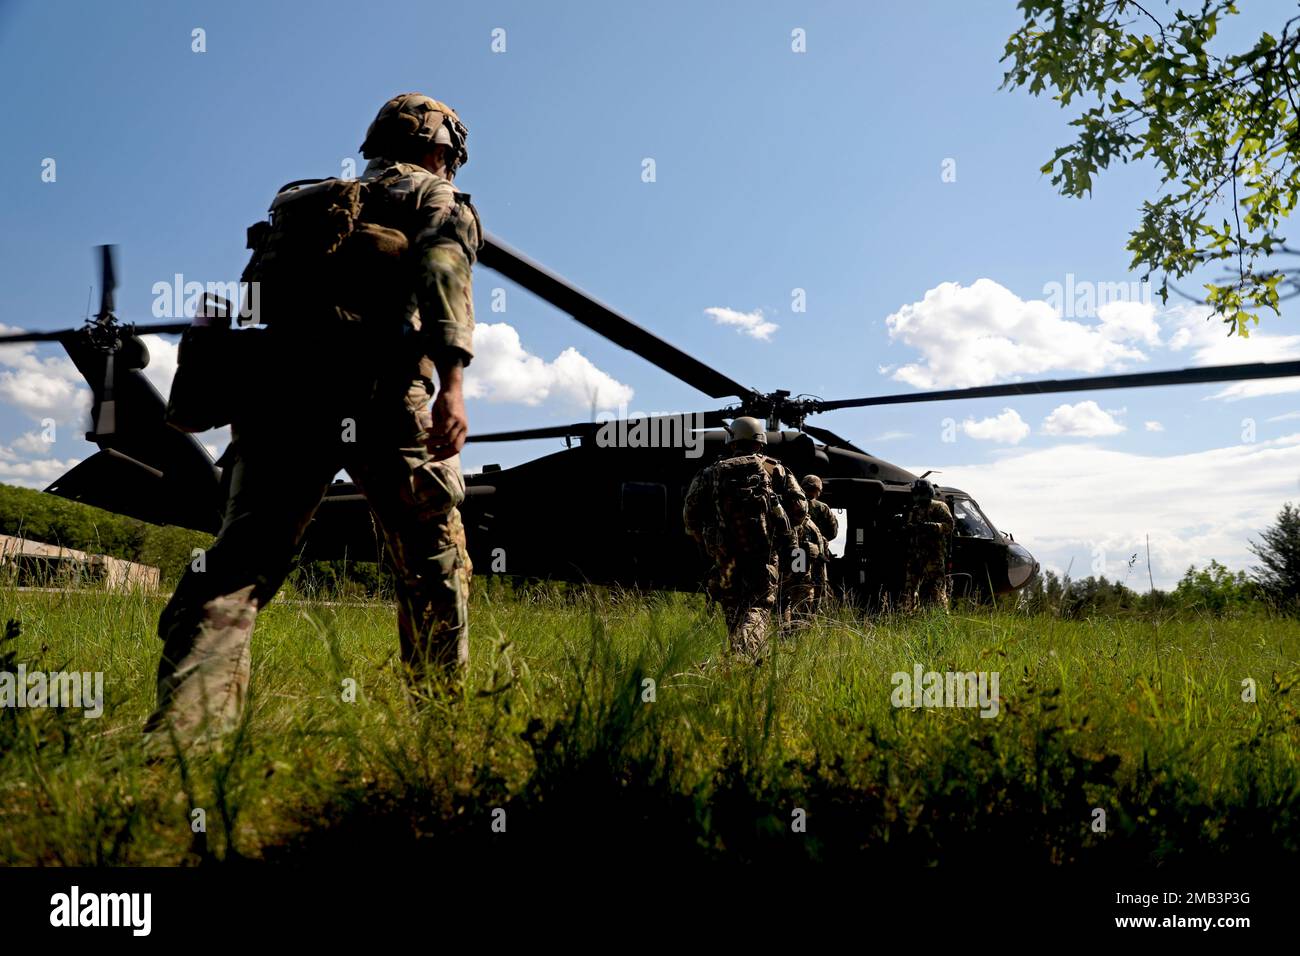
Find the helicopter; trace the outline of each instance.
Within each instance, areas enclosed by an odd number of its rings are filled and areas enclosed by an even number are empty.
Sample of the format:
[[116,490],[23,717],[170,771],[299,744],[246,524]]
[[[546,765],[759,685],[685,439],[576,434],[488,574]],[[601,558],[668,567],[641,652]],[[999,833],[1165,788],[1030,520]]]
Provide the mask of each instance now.
[[[566,448],[506,469],[492,464],[466,477],[466,498],[461,508],[475,573],[665,590],[700,590],[710,565],[684,531],[681,506],[695,472],[724,453],[727,422],[741,415],[767,421],[767,452],[799,477],[814,473],[823,479],[823,500],[840,514],[845,539],[832,564],[832,583],[841,596],[871,607],[898,590],[904,572],[896,551],[880,546],[908,505],[915,475],[806,419],[840,409],[942,401],[1300,376],[1300,361],[1224,365],[827,400],[749,387],[667,342],[488,233],[478,261],[589,328],[712,398],[732,400],[729,405],[680,415],[634,417],[471,435],[469,442],[489,443],[563,438]],[[100,248],[101,301],[98,313],[79,328],[0,335],[0,344],[60,342],[92,389],[91,426],[85,437],[100,449],[51,483],[44,491],[152,523],[173,525],[214,534],[219,531],[224,501],[221,466],[197,438],[166,423],[165,400],[142,373],[150,358],[141,334],[182,334],[189,321],[138,326],[119,321],[114,312],[115,274],[113,247]],[[948,569],[954,592],[980,601],[1022,588],[1038,573],[1038,562],[1011,534],[999,531],[969,492],[942,484],[937,490],[955,517]],[[382,543],[365,498],[350,480],[331,484],[305,534],[300,560],[382,560]],[[584,510],[604,520],[561,523],[558,518],[580,488]]]

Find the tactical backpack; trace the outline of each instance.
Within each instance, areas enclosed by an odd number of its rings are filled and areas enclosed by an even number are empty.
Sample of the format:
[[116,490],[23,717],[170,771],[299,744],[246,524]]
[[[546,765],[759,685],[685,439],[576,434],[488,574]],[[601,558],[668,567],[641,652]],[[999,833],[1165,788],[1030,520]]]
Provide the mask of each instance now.
[[761,457],[754,454],[719,460],[713,466],[714,501],[717,524],[714,529],[713,557],[734,558],[741,555],[770,551],[777,536],[788,534],[788,524],[779,498],[773,489],[770,474]]
[[382,321],[400,313],[409,300],[414,275],[408,257],[409,243],[387,198],[387,188],[404,174],[397,168],[370,182],[340,179],[300,180],[283,186],[271,204],[268,218],[248,228],[247,246],[253,252],[240,280],[259,283],[261,315],[254,320],[270,325],[316,324],[324,317],[348,321]]
[[[400,226],[400,211],[388,200],[387,188],[404,174],[395,168],[371,182],[335,179],[295,181],[280,189],[270,207],[269,218],[248,228],[247,245],[253,251],[240,282],[258,284],[256,294],[248,294],[256,309],[252,325],[319,326],[322,321],[377,322],[400,318],[413,290],[413,275],[408,263],[409,240]],[[232,330],[226,317],[209,325],[197,323],[183,334],[165,415],[167,423],[184,432],[199,432],[231,423],[256,398],[246,384],[262,382],[276,374],[275,358],[264,332],[254,329]]]
[[810,565],[815,563],[821,559],[827,547],[827,542],[821,530],[810,517],[806,517],[803,523],[797,531],[797,544],[805,550]]

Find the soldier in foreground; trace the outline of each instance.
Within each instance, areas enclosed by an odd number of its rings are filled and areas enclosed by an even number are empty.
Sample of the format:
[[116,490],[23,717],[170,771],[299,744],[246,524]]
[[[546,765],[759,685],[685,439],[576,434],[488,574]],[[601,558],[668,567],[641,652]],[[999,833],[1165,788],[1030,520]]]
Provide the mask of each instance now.
[[386,103],[368,130],[360,151],[370,161],[359,181],[331,180],[277,195],[270,220],[249,231],[254,253],[245,277],[261,283],[269,377],[233,368],[242,396],[231,413],[232,441],[221,461],[228,500],[216,542],[186,574],[161,616],[158,631],[164,643],[157,679],[157,707],[145,727],[150,751],[212,742],[239,723],[249,681],[251,635],[256,615],[273,598],[287,574],[305,529],[334,475],[343,466],[363,492],[382,530],[397,584],[400,657],[414,686],[428,680],[453,684],[469,660],[467,602],[471,569],[458,507],[466,495],[458,457],[468,433],[461,377],[472,356],[471,268],[483,242],[477,212],[451,182],[467,158],[465,127],[450,107],[420,94],[404,94]]
[[837,537],[839,532],[838,518],[827,504],[819,499],[823,489],[822,478],[813,474],[808,474],[800,481],[808,501],[809,519],[818,529],[824,542],[822,553],[813,573],[815,591],[814,602],[814,612],[820,612],[831,595],[829,576],[830,552],[828,544]]
[[799,527],[807,515],[805,497],[795,478],[781,463],[762,454],[768,436],[763,422],[746,416],[733,421],[729,431],[731,439],[724,457],[697,473],[687,492],[683,515],[687,533],[700,544],[715,564],[708,589],[724,608],[731,651],[752,660],[758,658],[766,647],[769,620],[777,599],[780,576],[780,554],[789,548],[792,527]]
[[901,608],[905,613],[927,606],[940,606],[946,611],[949,606],[949,596],[947,571],[949,543],[954,530],[954,521],[948,506],[937,497],[935,487],[926,479],[917,479],[912,486],[912,502],[905,523],[906,562]]

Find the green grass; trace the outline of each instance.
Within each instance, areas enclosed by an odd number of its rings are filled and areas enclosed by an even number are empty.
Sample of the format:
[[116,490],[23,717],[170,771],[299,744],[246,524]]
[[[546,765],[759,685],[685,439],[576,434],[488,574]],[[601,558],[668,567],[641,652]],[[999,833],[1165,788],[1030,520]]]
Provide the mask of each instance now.
[[[160,598],[0,590],[0,621],[16,620],[22,631],[1,650],[32,667],[105,671],[106,714],[98,721],[56,710],[5,710],[0,716],[0,859],[8,864],[167,865],[223,860],[480,860],[538,853],[624,860],[652,851],[657,859],[858,860],[867,865],[962,865],[988,859],[1025,864],[1204,862],[1222,858],[1293,861],[1300,841],[1299,622],[1262,613],[1220,618],[1062,620],[979,610],[869,621],[843,608],[756,668],[725,660],[723,624],[697,597],[475,586],[469,692],[413,711],[396,672],[393,612],[387,607],[276,603],[260,617],[254,639],[253,699],[243,731],[222,754],[178,763],[146,764],[138,731],[152,704]],[[919,662],[927,669],[1000,672],[1001,713],[987,720],[972,710],[893,708],[890,676]],[[1243,703],[1241,681],[1250,676],[1259,685],[1256,703]],[[345,677],[360,686],[356,703],[341,700]],[[205,834],[190,826],[195,806],[206,812]],[[1097,807],[1106,810],[1106,832],[1091,829]],[[806,832],[792,830],[795,809],[806,811]],[[505,812],[506,832],[491,829],[496,810]],[[655,681],[655,701],[642,701],[646,679]]]

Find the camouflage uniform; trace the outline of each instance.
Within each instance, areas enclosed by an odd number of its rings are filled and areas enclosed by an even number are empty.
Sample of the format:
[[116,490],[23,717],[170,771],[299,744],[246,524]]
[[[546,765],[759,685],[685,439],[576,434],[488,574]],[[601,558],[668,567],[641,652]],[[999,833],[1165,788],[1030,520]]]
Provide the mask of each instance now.
[[[818,527],[808,515],[797,530],[792,547],[782,557],[782,566],[785,570],[781,581],[780,598],[782,625],[786,630],[805,626],[810,623],[817,609],[817,593],[820,577],[824,572],[824,558],[826,543]],[[809,507],[817,502],[808,502]]]
[[838,519],[829,506],[819,499],[813,499],[808,502],[809,519],[818,529],[823,540],[823,550],[814,570],[814,583],[815,587],[814,610],[820,610],[831,595],[829,576],[829,567],[831,555],[828,544],[838,536],[839,528]]
[[[687,532],[702,546],[715,563],[707,587],[709,593],[723,608],[732,652],[755,660],[766,647],[769,618],[776,604],[779,584],[779,551],[787,546],[789,540],[787,526],[775,528],[775,539],[758,542],[740,552],[729,554],[724,543],[725,534],[720,533],[716,466],[709,466],[697,473],[687,492],[684,508],[684,521]],[[773,495],[790,524],[800,524],[806,516],[805,497],[793,475],[778,461],[760,454],[755,455],[768,476]],[[741,457],[734,452],[729,458]]]
[[458,507],[466,496],[458,456],[435,462],[426,446],[434,394],[434,356],[459,356],[464,366],[472,359],[473,316],[470,273],[482,241],[476,213],[447,180],[420,166],[373,158],[362,181],[388,177],[383,197],[407,215],[404,225],[418,267],[404,315],[392,314],[382,326],[312,320],[312,316],[269,316],[266,337],[282,376],[241,386],[256,390],[255,411],[238,414],[232,424],[232,441],[220,463],[228,501],[217,540],[184,576],[161,616],[157,632],[165,643],[157,675],[157,708],[145,727],[151,749],[168,750],[172,732],[182,746],[219,737],[238,723],[248,688],[251,635],[257,612],[268,604],[284,581],[307,526],[335,474],[344,467],[371,505],[396,575],[400,656],[412,677],[454,678],[468,662],[468,590],[472,571]]
[[907,550],[903,591],[901,599],[901,610],[909,612],[923,606],[938,605],[947,611],[949,604],[947,565],[950,539],[954,530],[954,521],[948,506],[937,498],[916,505],[909,513],[906,528]]

